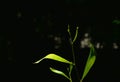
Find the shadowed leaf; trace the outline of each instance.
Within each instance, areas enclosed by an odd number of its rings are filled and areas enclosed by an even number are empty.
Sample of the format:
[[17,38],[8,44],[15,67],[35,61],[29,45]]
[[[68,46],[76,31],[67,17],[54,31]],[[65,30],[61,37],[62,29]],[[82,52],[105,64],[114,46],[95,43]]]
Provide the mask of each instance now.
[[50,67],[50,70],[55,73],[63,76],[70,80],[70,78],[64,73],[63,72]]
[[83,75],[81,80],[83,80],[88,73],[95,62],[96,58],[95,50],[92,44],[91,45],[90,52],[87,60],[86,65],[84,69]]

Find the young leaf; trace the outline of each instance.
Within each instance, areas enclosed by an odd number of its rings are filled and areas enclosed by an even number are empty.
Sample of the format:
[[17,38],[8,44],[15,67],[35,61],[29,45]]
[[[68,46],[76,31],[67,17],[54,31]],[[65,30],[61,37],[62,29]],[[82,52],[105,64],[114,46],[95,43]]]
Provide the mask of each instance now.
[[63,76],[70,80],[70,78],[63,72],[50,67],[50,70],[55,73]]
[[55,54],[49,54],[47,55],[41,59],[35,62],[35,64],[39,63],[40,62],[44,59],[50,59],[54,60],[65,63],[72,64],[73,64],[73,63],[69,61],[62,57]]
[[70,76],[73,68],[73,65],[71,64],[70,63],[70,69],[69,74]]
[[86,65],[84,69],[83,75],[81,80],[83,80],[90,70],[94,63],[96,59],[95,49],[94,48],[92,44],[91,45],[90,52],[87,60]]
[[76,31],[74,38],[72,42],[73,44],[75,42],[78,35],[78,28],[77,26]]

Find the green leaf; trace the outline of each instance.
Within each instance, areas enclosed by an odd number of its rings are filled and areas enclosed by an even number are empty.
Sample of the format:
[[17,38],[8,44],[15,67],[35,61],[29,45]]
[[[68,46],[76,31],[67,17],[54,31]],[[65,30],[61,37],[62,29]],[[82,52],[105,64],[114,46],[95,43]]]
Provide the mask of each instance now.
[[73,68],[73,65],[71,64],[70,63],[70,69],[69,74],[70,76]]
[[84,69],[83,75],[81,80],[83,80],[88,73],[95,62],[96,58],[95,50],[92,44],[91,45],[90,52],[87,60],[86,65]]
[[70,80],[70,78],[63,72],[50,67],[50,70],[55,73],[63,76]]
[[79,27],[78,28],[77,26],[76,31],[74,38],[72,42],[73,44],[75,42],[78,35],[78,31]]
[[35,62],[35,64],[39,63],[40,62],[44,59],[50,59],[61,62],[70,64],[74,64],[73,63],[69,61],[62,57],[55,54],[49,54],[47,55],[41,59]]

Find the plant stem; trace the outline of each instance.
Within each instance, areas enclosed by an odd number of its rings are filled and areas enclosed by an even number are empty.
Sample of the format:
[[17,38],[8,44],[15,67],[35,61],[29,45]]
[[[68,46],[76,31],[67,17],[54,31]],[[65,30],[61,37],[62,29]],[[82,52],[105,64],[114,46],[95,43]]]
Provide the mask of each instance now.
[[82,80],[79,81],[82,82]]
[[[72,42],[72,38],[69,26],[68,24],[68,31],[70,38],[70,42],[72,50],[73,64],[74,62],[76,74],[77,75],[77,79],[80,80],[78,72],[76,65],[76,60],[74,50],[74,39]],[[70,76],[71,79],[71,72],[69,76]],[[77,37],[76,34],[75,37]]]
[[71,45],[72,49],[73,61],[73,62],[75,65],[75,70],[77,75],[77,79],[80,80],[78,72],[76,65],[76,60],[74,51],[74,47],[73,42]]
[[76,66],[75,56],[74,51],[74,47],[72,42],[71,48],[72,46],[72,50],[73,62],[75,65]]
[[70,78],[70,82],[72,82],[72,78]]
[[[71,34],[70,36],[70,40],[72,51],[73,63],[75,67],[75,71],[77,76],[78,82],[80,80],[78,72],[76,65],[76,60],[74,50],[74,45],[71,38]],[[69,75],[70,77],[71,79],[71,71]],[[70,82],[71,82],[71,81],[70,80]]]

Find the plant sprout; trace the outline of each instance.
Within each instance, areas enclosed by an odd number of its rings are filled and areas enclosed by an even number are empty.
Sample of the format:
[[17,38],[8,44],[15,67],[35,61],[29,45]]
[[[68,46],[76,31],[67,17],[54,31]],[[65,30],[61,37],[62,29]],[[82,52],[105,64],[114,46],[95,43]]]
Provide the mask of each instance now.
[[[70,30],[70,26],[68,24],[68,29],[67,30],[69,34],[70,38],[71,47],[72,49],[72,53],[73,61],[69,61],[66,59],[56,54],[52,53],[49,54],[39,60],[35,62],[34,63],[34,64],[38,64],[39,63],[43,60],[45,59],[49,59],[59,62],[65,63],[69,65],[68,70],[69,68],[68,73],[68,75],[61,71],[53,68],[51,66],[50,69],[51,71],[55,73],[63,76],[67,79],[70,81],[68,82],[73,82],[72,79],[71,75],[73,68],[75,68],[77,76],[78,76],[78,74],[75,61],[76,61],[75,58],[76,60],[74,52],[74,42],[76,41],[78,34],[78,29],[79,29],[77,26],[74,38],[72,39]],[[83,73],[82,78],[79,79],[79,82],[83,82],[84,79],[88,73],[95,62],[96,58],[95,50],[93,45],[91,44],[93,43],[89,43],[90,45],[90,52],[87,60],[86,63]]]

